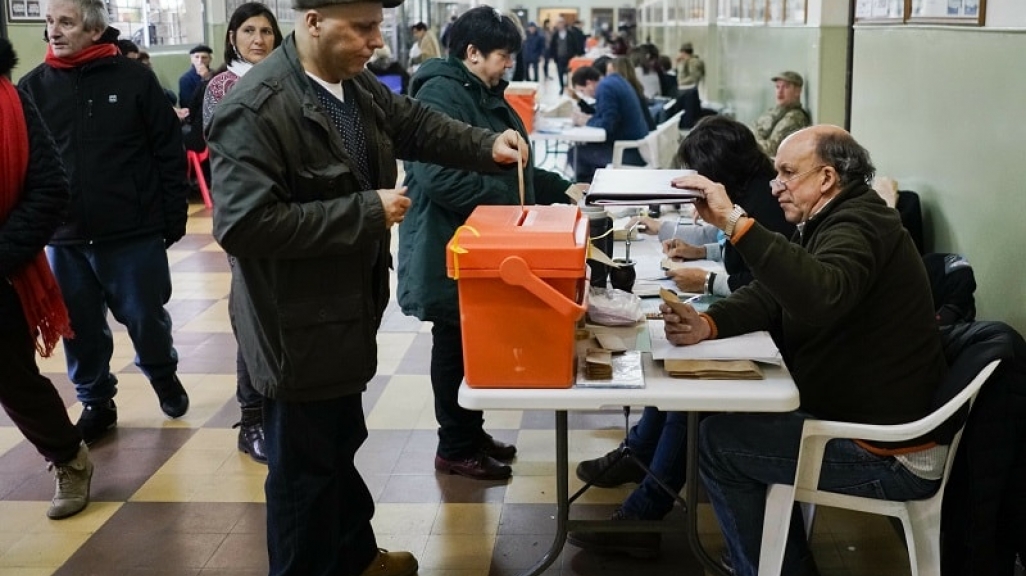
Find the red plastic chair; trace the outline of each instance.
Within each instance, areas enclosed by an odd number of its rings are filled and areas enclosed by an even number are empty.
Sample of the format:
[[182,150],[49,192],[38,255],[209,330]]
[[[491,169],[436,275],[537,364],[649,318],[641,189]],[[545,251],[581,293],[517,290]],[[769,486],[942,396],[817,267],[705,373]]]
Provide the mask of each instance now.
[[187,178],[191,178],[195,171],[196,178],[205,206],[209,209],[213,206],[208,185],[206,181],[202,167],[202,163],[208,159],[209,155],[209,148],[204,148],[203,152],[196,152],[191,150],[187,150]]

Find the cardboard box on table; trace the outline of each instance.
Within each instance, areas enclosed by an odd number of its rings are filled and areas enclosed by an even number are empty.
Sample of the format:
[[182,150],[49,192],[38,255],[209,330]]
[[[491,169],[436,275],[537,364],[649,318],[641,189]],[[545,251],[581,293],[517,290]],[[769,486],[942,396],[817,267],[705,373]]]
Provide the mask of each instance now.
[[517,388],[568,388],[574,383],[575,328],[586,309],[587,278],[585,260],[588,247],[588,221],[575,206],[478,206],[446,247],[448,275],[458,281],[466,382],[470,387]]

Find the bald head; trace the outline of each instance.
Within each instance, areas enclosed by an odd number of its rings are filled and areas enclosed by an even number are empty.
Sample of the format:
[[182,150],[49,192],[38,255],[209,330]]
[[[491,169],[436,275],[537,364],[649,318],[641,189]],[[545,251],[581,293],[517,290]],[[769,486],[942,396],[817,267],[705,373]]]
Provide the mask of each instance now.
[[854,182],[870,183],[875,173],[868,151],[857,142],[848,131],[834,125],[821,124],[812,126],[796,131],[783,140],[778,150],[778,157],[783,152],[796,156],[810,155],[817,163],[833,168],[838,177],[836,185],[839,190]]

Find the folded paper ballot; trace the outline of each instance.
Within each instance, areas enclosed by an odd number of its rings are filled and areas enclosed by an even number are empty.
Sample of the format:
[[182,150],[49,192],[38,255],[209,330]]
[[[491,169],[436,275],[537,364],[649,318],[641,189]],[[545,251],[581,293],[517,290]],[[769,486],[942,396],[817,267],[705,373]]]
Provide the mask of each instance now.
[[651,350],[653,359],[659,360],[672,359],[721,360],[751,360],[757,362],[782,366],[783,362],[779,352],[768,332],[763,331],[750,333],[732,337],[707,340],[688,346],[675,346],[666,339],[662,320],[649,320],[649,333],[651,340]]
[[667,203],[676,204],[690,202],[705,197],[699,191],[676,188],[672,186],[672,180],[693,173],[691,170],[654,170],[620,169],[600,169],[595,172],[593,180],[585,199],[586,204],[601,205],[637,205]]
[[703,379],[730,380],[752,380],[763,379],[763,372],[755,362],[748,360],[702,360],[668,359],[664,361],[665,370],[672,377]]

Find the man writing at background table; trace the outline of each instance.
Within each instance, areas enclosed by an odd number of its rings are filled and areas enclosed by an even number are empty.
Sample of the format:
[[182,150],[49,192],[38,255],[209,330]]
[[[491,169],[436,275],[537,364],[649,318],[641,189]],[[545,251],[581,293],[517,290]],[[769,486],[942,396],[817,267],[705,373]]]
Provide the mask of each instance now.
[[[695,205],[702,218],[723,230],[749,267],[756,280],[700,315],[689,307],[679,316],[663,305],[667,339],[680,346],[760,330],[770,330],[802,396],[799,411],[781,414],[725,414],[708,417],[700,426],[700,471],[725,537],[735,573],[746,576],[757,574],[767,485],[793,483],[803,420],[817,418],[872,424],[890,424],[913,421],[929,413],[934,391],[946,371],[928,283],[920,257],[897,215],[869,187],[874,170],[868,154],[846,131],[832,126],[817,126],[797,132],[783,141],[776,157],[777,178],[770,183],[788,221],[797,225],[798,233],[791,241],[764,228],[730,201],[723,186],[698,175],[675,179],[674,186],[702,191],[706,198]],[[947,448],[922,437],[898,446],[837,439],[829,444],[819,486],[830,491],[897,500],[922,498],[937,490]],[[783,575],[818,574],[795,510],[788,538]]]

